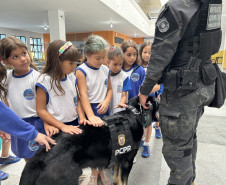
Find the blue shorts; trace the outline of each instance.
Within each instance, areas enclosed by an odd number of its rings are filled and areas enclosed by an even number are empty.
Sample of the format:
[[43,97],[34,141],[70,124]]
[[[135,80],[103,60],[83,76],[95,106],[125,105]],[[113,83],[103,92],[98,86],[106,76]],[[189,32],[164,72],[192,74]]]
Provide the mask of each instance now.
[[[40,144],[35,141],[28,141],[20,139],[14,136],[11,136],[11,148],[13,153],[17,156],[21,158],[25,158],[28,159],[32,158],[37,151],[41,146]],[[38,117],[32,117],[30,118],[24,118],[23,120],[29,123],[34,126],[37,131],[43,134],[45,134],[44,125],[42,120]]]
[[77,118],[76,120],[74,120],[70,122],[64,122],[65,125],[69,125],[78,126],[79,125],[78,120]]
[[103,114],[99,114],[96,112],[100,109],[98,108],[97,107],[99,103],[91,103],[91,107],[93,111],[95,116],[102,118],[101,119],[105,116],[108,116],[109,114],[109,108],[106,113],[102,115]]

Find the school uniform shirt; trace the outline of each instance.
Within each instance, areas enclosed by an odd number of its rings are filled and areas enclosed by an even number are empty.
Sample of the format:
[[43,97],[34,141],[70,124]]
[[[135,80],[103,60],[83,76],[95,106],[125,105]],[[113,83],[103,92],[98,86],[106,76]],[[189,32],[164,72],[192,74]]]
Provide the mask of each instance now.
[[8,91],[7,96],[7,100],[9,104],[9,108],[13,110],[19,117],[24,118],[33,117],[37,117],[36,108],[36,102],[35,98],[36,96],[35,85],[40,74],[40,73],[32,68],[30,68],[30,70],[27,74],[20,76],[15,76],[14,74],[14,70],[12,70],[8,71],[7,75],[7,79],[5,83],[6,87]]
[[61,80],[60,84],[61,86],[64,90],[65,94],[64,94],[58,90],[54,82],[53,83],[51,87],[51,78],[50,76],[46,74],[42,74],[38,80],[37,84],[36,85],[44,90],[46,94],[46,100],[47,98],[46,104],[46,108],[48,112],[58,120],[65,123],[66,122],[70,122],[77,119],[78,115],[77,114],[77,93],[76,91],[77,81],[75,76],[73,72]]
[[131,91],[130,89],[128,99],[130,99],[137,96],[139,93],[139,88],[143,81],[145,77],[145,71],[143,67],[136,64],[134,64],[130,69],[126,70],[123,69],[123,71],[130,77]]
[[0,130],[4,132],[8,133],[13,136],[16,136],[21,139],[31,141],[29,140],[33,140],[37,137],[38,133],[35,129],[35,127],[24,121],[18,116],[1,101],[0,102]]
[[114,114],[115,113],[121,111],[126,109],[124,108],[120,108],[114,109],[115,106],[119,104],[120,101],[122,96],[122,92],[125,92],[131,90],[131,87],[129,78],[127,74],[121,70],[119,73],[115,74],[111,74],[110,79],[111,79],[111,83],[113,92],[113,96],[109,106],[110,110],[110,115]]
[[110,74],[110,71],[108,67],[102,64],[100,68],[95,68],[88,65],[86,61],[75,70],[80,70],[85,76],[86,77],[86,81],[88,96],[89,100],[91,104],[95,104],[100,103],[105,100],[107,92],[108,86],[108,78]]

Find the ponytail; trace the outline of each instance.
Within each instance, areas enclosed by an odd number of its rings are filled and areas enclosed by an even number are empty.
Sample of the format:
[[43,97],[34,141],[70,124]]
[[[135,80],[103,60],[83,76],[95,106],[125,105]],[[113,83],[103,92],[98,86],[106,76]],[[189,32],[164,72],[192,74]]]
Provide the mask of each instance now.
[[7,90],[4,86],[4,81],[5,81],[7,77],[7,73],[6,69],[2,64],[0,60],[0,100],[4,100],[6,98]]

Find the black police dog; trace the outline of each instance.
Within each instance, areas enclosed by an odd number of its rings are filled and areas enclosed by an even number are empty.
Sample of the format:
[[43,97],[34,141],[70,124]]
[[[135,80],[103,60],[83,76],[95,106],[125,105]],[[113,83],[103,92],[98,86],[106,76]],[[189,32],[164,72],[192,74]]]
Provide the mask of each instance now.
[[[88,167],[97,168],[104,168],[108,166],[112,153],[112,143],[109,128],[108,126],[98,127],[99,128],[88,125],[81,126],[82,134],[77,135],[73,135],[62,133],[59,134],[54,137],[58,145],[53,146],[49,152],[45,152],[45,147],[40,148],[33,158],[27,163],[22,173],[20,181],[20,185],[78,185],[78,181],[79,177],[82,173],[82,169]],[[116,114],[121,115],[129,121],[133,141],[139,144],[143,134],[142,114],[139,103],[139,98],[137,97],[130,100],[129,108]],[[137,153],[138,148],[130,151],[130,152],[117,156],[114,168],[114,184],[123,185],[127,185],[129,174],[133,165],[133,160]],[[157,110],[157,100],[153,98],[148,100],[152,102],[151,107],[155,106],[148,111],[150,117],[155,117],[155,113]]]

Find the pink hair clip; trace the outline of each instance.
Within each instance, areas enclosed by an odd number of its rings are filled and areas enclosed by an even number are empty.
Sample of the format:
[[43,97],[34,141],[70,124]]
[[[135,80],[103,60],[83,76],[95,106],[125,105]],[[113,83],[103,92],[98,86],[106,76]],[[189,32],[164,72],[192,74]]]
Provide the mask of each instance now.
[[61,56],[67,49],[73,45],[70,41],[68,42],[66,42],[59,50],[59,56]]

